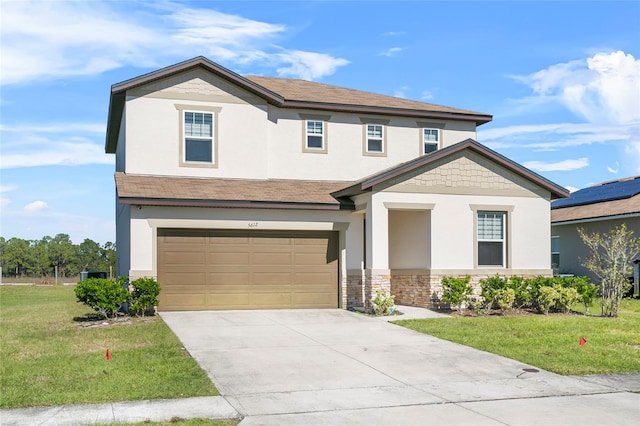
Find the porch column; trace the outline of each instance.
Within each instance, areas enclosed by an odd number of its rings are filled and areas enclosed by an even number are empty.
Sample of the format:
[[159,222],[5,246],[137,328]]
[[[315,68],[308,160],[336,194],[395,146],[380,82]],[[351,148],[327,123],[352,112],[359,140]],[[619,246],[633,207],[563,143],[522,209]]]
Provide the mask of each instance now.
[[366,216],[366,262],[364,290],[365,296],[365,307],[370,308],[371,304],[370,300],[379,290],[390,294],[390,284],[388,228],[388,210],[381,201],[377,201],[375,195],[372,196],[367,205]]

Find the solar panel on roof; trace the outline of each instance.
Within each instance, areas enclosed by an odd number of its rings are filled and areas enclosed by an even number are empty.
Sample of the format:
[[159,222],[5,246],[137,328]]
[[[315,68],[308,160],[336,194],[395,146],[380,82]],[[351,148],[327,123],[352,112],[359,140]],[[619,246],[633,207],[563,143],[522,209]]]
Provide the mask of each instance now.
[[629,198],[634,196],[640,193],[640,176],[631,179],[602,184],[582,189],[573,193],[567,198],[554,201],[551,206],[552,209],[584,205]]

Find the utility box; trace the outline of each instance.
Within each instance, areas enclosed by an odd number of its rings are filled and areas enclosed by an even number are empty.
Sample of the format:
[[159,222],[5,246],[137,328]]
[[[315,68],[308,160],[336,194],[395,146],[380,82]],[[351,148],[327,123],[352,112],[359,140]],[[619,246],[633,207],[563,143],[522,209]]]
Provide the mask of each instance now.
[[89,278],[99,278],[106,279],[107,277],[107,272],[95,271],[84,271],[80,272],[80,281],[83,281]]

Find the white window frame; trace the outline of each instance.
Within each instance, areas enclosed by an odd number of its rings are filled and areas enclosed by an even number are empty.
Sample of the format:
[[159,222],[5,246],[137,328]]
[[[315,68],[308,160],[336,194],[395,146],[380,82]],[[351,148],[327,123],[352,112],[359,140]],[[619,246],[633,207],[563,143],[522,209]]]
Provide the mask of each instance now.
[[[367,153],[376,154],[385,154],[385,145],[384,141],[385,125],[381,124],[370,123],[365,125],[366,146],[365,147]],[[380,145],[380,150],[370,150],[370,141],[379,141]],[[370,135],[370,128],[377,128],[380,127],[380,137]]]
[[[178,138],[176,139],[178,148],[178,156],[177,158],[179,167],[193,167],[218,168],[218,149],[220,142],[218,135],[218,116],[222,110],[222,107],[210,105],[174,104],[178,114]],[[185,120],[186,115],[188,112],[207,114],[211,115],[211,137],[197,137],[187,136],[187,132]],[[211,140],[211,161],[187,161],[187,146],[186,139],[194,139],[202,138],[204,140]]]
[[[561,269],[560,268],[560,236],[552,236],[551,239],[551,265],[552,269],[557,270]],[[557,262],[554,267],[554,260],[553,262],[554,255],[557,256]],[[555,238],[556,245],[556,249],[554,252],[554,240]]]
[[[182,126],[183,130],[182,141],[183,146],[182,161],[187,164],[213,164],[215,160],[214,127],[215,123],[215,114],[209,111],[187,110],[182,110]],[[187,135],[187,114],[202,114],[203,118],[209,115],[211,122],[209,132],[210,136],[192,135]],[[207,141],[210,143],[211,157],[209,161],[193,160],[187,160],[187,139],[198,141]]]
[[[305,121],[305,136],[306,150],[321,151],[325,151],[325,121],[309,119]],[[321,147],[310,146],[309,142],[311,137],[320,137],[321,143]],[[309,132],[309,126],[311,123],[320,124],[320,133],[313,132]]]
[[[427,154],[436,150],[440,149],[440,130],[436,128],[422,128],[422,154]],[[435,149],[427,151],[427,145],[431,146],[435,145]],[[435,139],[428,139],[428,136],[435,136]]]
[[[503,211],[477,210],[476,214],[477,222],[476,246],[477,244],[477,264],[479,268],[507,268],[507,224],[508,216],[507,212]],[[480,229],[481,221],[480,216],[484,214],[502,215],[501,234],[500,238],[481,238]],[[501,264],[484,264],[480,263],[480,244],[484,242],[495,243],[502,243],[502,257]]]

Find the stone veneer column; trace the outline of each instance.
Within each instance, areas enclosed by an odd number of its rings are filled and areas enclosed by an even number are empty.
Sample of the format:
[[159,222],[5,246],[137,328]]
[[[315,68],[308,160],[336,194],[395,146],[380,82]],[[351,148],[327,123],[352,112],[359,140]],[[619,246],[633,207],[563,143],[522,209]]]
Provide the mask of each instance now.
[[375,297],[377,292],[381,291],[391,295],[391,276],[389,271],[378,271],[366,270],[364,277],[364,306],[366,310],[370,310],[372,307],[371,299]]

